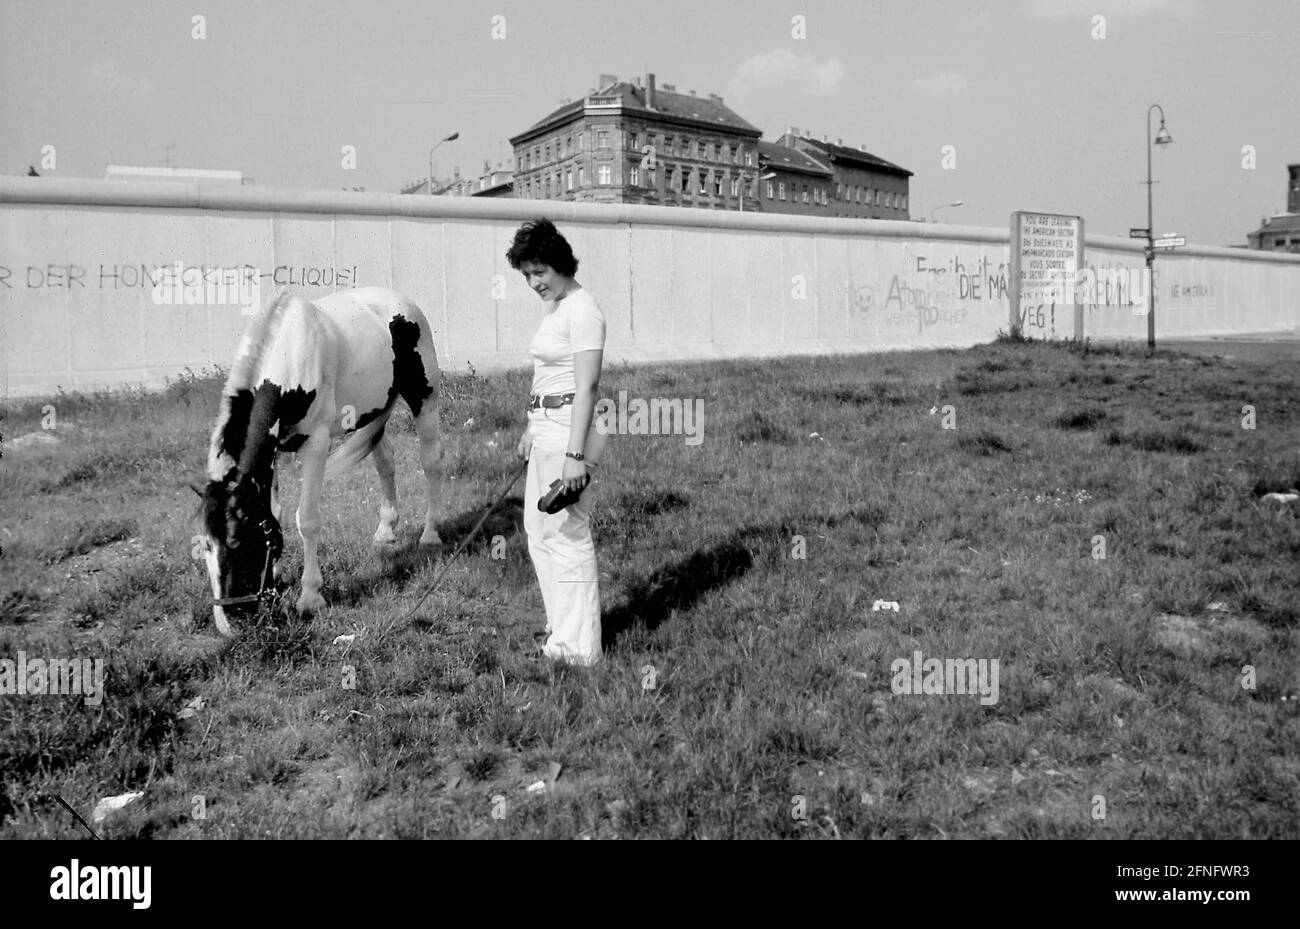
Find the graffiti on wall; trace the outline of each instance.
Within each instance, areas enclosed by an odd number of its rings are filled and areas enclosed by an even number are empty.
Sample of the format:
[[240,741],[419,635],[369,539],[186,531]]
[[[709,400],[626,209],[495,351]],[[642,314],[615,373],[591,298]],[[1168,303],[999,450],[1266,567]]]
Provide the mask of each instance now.
[[231,268],[240,268],[256,274],[264,287],[325,287],[346,288],[358,285],[358,266],[300,266],[280,265],[271,270],[260,270],[257,266],[245,263],[226,266],[196,265],[192,266],[180,265],[176,262],[155,264],[133,262],[117,264],[98,263],[89,266],[71,262],[7,266],[0,263],[0,290],[49,290],[53,289],[115,291],[153,288],[156,281],[178,273],[199,272],[207,284],[219,284]]
[[892,273],[887,284],[875,283],[856,286],[852,307],[854,315],[860,318],[877,317],[887,327],[916,324],[918,333],[937,326],[958,324],[968,319],[968,303],[989,300],[1006,300],[1008,290],[1008,266],[1006,262],[996,263],[985,256],[968,265],[958,257],[936,264],[929,256],[906,254],[906,273]]

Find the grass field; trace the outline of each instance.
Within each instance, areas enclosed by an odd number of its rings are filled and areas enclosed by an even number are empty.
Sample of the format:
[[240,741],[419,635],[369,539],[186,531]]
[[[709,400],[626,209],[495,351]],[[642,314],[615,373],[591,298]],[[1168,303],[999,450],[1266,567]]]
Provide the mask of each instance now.
[[[191,558],[195,499],[185,482],[200,479],[221,382],[192,376],[157,394],[67,395],[4,409],[0,469],[0,655],[104,657],[107,694],[98,708],[75,696],[0,696],[0,839],[85,835],[54,795],[88,816],[98,798],[139,790],[145,796],[96,827],[106,837],[544,837],[639,838],[1300,837],[1300,506],[1259,499],[1300,485],[1300,372],[1284,363],[1257,365],[1059,345],[999,343],[964,351],[605,368],[602,395],[704,399],[704,442],[691,447],[679,436],[614,436],[594,492],[607,654],[596,669],[553,666],[532,656],[545,617],[521,530],[521,500],[510,500],[407,625],[402,622],[441,562],[416,547],[421,492],[409,416],[394,418],[402,517],[397,548],[373,547],[379,492],[369,461],[326,490],[322,566],[330,609],[309,624],[272,616],[231,643],[214,634],[202,564]],[[529,377],[522,370],[501,376],[449,375],[445,402],[444,557],[481,514],[490,493],[511,471]],[[999,660],[999,697],[894,693],[890,664],[919,650],[927,657]],[[300,568],[300,540],[288,519],[285,552],[291,576]],[[54,429],[41,430],[44,403],[54,406]],[[290,513],[298,494],[292,479],[282,490]]]

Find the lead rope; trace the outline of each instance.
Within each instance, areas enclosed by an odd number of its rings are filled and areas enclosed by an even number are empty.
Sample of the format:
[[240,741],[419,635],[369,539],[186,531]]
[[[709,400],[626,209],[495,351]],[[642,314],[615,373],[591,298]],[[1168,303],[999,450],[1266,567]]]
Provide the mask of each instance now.
[[380,631],[377,635],[384,635],[407,625],[414,614],[436,588],[458,556],[469,542],[473,538],[504,499],[506,495],[524,472],[529,464],[526,459],[510,478],[489,508],[465,537],[461,541],[450,557],[444,563],[422,596],[400,621]]

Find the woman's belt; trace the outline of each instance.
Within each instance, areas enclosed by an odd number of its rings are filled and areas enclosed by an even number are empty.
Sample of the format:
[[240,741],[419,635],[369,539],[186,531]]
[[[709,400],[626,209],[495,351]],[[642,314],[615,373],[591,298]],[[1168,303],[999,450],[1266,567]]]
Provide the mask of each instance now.
[[532,395],[527,409],[531,411],[541,408],[557,408],[572,403],[575,396],[574,392],[565,394],[539,395]]

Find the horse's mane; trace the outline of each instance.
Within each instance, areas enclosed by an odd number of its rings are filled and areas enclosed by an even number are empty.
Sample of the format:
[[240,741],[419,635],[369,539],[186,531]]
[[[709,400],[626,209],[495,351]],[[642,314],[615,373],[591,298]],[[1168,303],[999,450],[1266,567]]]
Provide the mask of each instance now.
[[[258,312],[246,331],[231,367],[223,392],[221,408],[211,436],[209,455],[209,478],[220,481],[238,464],[237,456],[230,454],[225,447],[226,433],[235,405],[256,389],[253,381],[259,371],[263,354],[281,318],[283,307],[289,295],[283,291]],[[246,417],[247,409],[239,411]]]

